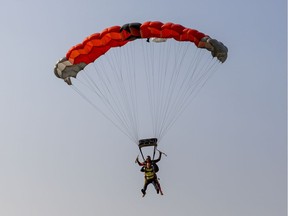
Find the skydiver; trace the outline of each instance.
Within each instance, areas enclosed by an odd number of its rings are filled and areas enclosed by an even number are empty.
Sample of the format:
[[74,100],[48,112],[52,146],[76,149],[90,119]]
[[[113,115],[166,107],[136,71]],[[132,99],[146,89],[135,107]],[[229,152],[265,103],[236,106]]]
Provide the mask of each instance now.
[[143,198],[146,194],[146,190],[148,185],[151,183],[153,184],[157,193],[163,195],[163,194],[156,172],[160,171],[159,170],[159,168],[157,164],[155,164],[161,160],[162,152],[160,152],[159,157],[159,158],[155,160],[151,160],[151,157],[149,156],[148,155],[145,161],[141,163],[138,158],[137,156],[136,161],[140,167],[141,166],[142,166],[141,171],[144,172],[144,185],[142,190],[141,188],[141,191],[143,195]]

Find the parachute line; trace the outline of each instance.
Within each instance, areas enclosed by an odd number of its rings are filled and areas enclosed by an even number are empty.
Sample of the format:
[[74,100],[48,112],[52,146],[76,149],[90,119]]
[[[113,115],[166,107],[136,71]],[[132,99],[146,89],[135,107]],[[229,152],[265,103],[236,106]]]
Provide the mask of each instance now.
[[[217,65],[217,61],[209,55],[206,50],[196,48],[195,45],[189,42],[180,42],[170,39],[162,43],[155,43],[138,40],[123,47],[115,48],[105,55],[98,58],[96,62],[85,67],[84,71],[77,76],[77,82],[73,83],[79,88],[73,88],[76,92],[93,106],[136,144],[141,137],[157,137],[159,142],[162,138],[172,126],[212,75]],[[144,113],[149,113],[150,117],[141,115]]]

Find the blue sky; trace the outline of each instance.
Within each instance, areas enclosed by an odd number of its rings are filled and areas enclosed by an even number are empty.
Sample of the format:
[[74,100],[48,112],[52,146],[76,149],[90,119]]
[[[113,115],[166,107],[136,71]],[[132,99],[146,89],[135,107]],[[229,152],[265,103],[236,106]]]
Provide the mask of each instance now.
[[[273,1],[248,0],[238,1],[219,0],[189,1],[145,1],[137,2],[129,0],[119,1],[73,1],[60,1],[11,0],[2,3],[0,9],[1,41],[1,63],[0,97],[1,103],[0,170],[0,215],[11,216],[116,215],[145,215],[149,213],[161,215],[233,216],[284,216],[287,212],[287,59],[287,2],[283,0]],[[106,119],[82,99],[63,82],[54,76],[53,68],[58,59],[64,56],[67,50],[90,34],[101,31],[108,26],[121,25],[130,22],[144,22],[148,20],[178,23],[204,32],[222,41],[229,49],[229,58],[213,76],[163,139],[159,148],[168,154],[160,163],[159,176],[165,196],[158,196],[150,186],[146,197],[142,199],[140,190],[143,183],[143,177],[134,161],[138,153],[137,147]]]

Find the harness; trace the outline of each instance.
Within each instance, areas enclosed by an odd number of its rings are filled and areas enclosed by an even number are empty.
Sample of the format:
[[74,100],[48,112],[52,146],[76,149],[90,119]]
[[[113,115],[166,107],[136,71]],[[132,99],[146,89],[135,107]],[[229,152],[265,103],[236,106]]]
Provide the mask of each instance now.
[[146,168],[146,166],[144,172],[145,170],[145,176],[146,180],[151,180],[155,178],[155,173],[153,167],[149,168]]

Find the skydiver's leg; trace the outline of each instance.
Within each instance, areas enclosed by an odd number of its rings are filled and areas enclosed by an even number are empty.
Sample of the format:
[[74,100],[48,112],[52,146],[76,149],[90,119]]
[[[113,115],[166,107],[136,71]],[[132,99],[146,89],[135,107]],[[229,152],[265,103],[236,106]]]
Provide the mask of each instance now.
[[156,180],[155,181],[154,179],[152,183],[158,195],[159,192],[159,188],[157,183]]
[[143,198],[146,194],[146,191],[149,184],[152,183],[153,183],[153,179],[147,180],[145,178],[145,182],[142,190],[141,190],[143,194]]
[[147,187],[149,183],[147,179],[145,177],[144,180],[145,178],[144,183],[143,189],[141,189],[141,191],[143,195],[143,198],[146,194]]
[[159,193],[159,191],[162,196],[163,194],[160,183],[156,177],[155,182],[156,186],[157,184],[158,189],[157,193]]

